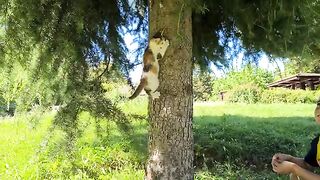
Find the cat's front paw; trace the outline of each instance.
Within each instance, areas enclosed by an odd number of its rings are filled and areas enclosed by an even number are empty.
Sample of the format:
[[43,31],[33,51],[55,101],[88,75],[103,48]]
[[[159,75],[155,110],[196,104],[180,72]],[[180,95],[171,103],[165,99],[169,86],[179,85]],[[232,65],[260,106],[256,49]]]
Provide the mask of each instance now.
[[160,97],[160,92],[157,91],[151,94],[152,98],[152,99],[156,99]]

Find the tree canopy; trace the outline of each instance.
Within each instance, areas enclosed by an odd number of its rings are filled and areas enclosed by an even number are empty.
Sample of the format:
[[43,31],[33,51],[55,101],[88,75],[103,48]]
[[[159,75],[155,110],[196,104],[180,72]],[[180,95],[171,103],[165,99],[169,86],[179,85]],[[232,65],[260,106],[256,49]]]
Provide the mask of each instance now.
[[[39,55],[38,69],[43,72],[57,73],[59,68],[64,67],[69,70],[74,69],[79,70],[69,74],[73,76],[86,76],[80,72],[85,72],[89,65],[93,65],[101,61],[112,61],[115,68],[121,69],[126,75],[132,66],[126,57],[127,49],[123,40],[123,34],[131,32],[140,44],[145,45],[146,41],[143,37],[147,36],[148,18],[148,1],[143,0],[131,1],[74,1],[58,0],[54,1],[34,0],[22,1],[18,0],[3,1],[0,5],[2,10],[1,17],[2,26],[5,30],[5,37],[2,37],[2,50],[5,45],[5,53],[13,55],[21,63],[26,64],[30,60],[27,55],[37,50]],[[305,1],[298,0],[290,2],[282,0],[262,1],[264,0],[255,1],[251,0],[245,1],[236,0],[232,1],[215,1],[203,0],[199,1],[185,0],[185,5],[194,7],[193,20],[193,51],[195,63],[207,65],[211,62],[219,61],[223,64],[227,64],[224,55],[231,41],[240,38],[249,55],[263,50],[272,56],[287,57],[294,57],[298,56],[309,59],[320,54],[319,41],[319,2],[311,0]]]
[[[109,100],[103,97],[103,90],[101,87],[101,79],[109,71],[118,71],[127,77],[130,64],[126,56],[127,51],[122,36],[124,33],[124,25],[129,22],[129,7],[128,2],[124,1],[53,1],[31,0],[29,1],[1,1],[0,8],[3,10],[0,15],[1,19],[1,28],[2,32],[0,38],[2,67],[11,71],[16,62],[23,66],[29,73],[29,78],[33,85],[42,81],[42,87],[46,87],[51,90],[50,94],[54,99],[51,103],[64,105],[64,107],[56,118],[55,123],[71,133],[69,137],[75,137],[74,131],[69,130],[77,125],[77,116],[83,110],[89,111],[93,116],[113,119],[122,124],[127,121],[126,116]],[[89,75],[93,67],[98,67],[102,61],[105,65],[105,69],[99,74],[93,77]]]
[[[111,112],[119,112],[112,102],[102,98],[101,78],[112,71],[117,71],[129,79],[129,72],[141,59],[137,58],[133,63],[127,58],[128,50],[124,41],[124,35],[129,32],[139,44],[136,54],[140,58],[148,38],[148,0],[125,1],[103,0],[80,1],[57,0],[8,0],[0,2],[1,13],[0,18],[0,56],[2,68],[12,67],[17,62],[30,72],[30,78],[32,82],[39,82],[39,78],[51,82],[47,85],[55,92],[62,94],[64,103],[74,105],[77,113],[79,109],[86,109],[97,115],[116,117],[113,113],[105,114],[104,108]],[[262,51],[275,57],[283,57],[303,59],[303,62],[319,61],[317,57],[320,53],[320,27],[319,23],[320,15],[320,2],[316,0],[309,0],[305,1],[299,0],[292,1],[276,0],[267,1],[263,0],[230,0],[226,1],[208,0],[184,0],[181,10],[186,6],[193,6],[192,23],[193,49],[193,62],[203,67],[207,67],[212,62],[217,65],[227,65],[229,60],[225,55],[237,52],[230,52],[230,46],[235,45],[235,41],[241,41],[246,51],[246,57],[254,57]],[[99,66],[101,62],[105,63],[105,70],[94,77],[89,76],[90,68]],[[93,112],[95,106],[103,109]],[[70,119],[77,118],[75,113]],[[96,106],[102,103],[106,106]]]
[[[287,1],[279,0],[265,1],[261,0],[255,1],[248,0],[248,1],[235,0],[233,1],[202,1],[203,6],[204,12],[200,13],[194,13],[193,17],[194,55],[197,59],[195,60],[200,63],[204,60],[209,61],[218,59],[223,60],[225,51],[228,47],[229,43],[239,38],[241,41],[249,56],[258,52],[263,51],[275,57],[298,57],[312,61],[320,54],[319,33],[319,17],[320,3],[317,1]],[[218,42],[221,35],[226,37],[224,42]]]
[[[0,6],[2,10],[1,17],[2,27],[5,31],[5,35],[1,36],[1,50],[7,55],[3,62],[8,65],[14,59],[27,66],[30,61],[30,55],[37,53],[37,75],[54,76],[62,69],[66,71],[64,78],[74,81],[70,86],[78,86],[87,75],[88,67],[103,61],[113,64],[112,68],[120,70],[128,77],[128,71],[133,68],[134,62],[130,62],[126,55],[128,51],[123,39],[124,33],[131,33],[141,45],[138,54],[140,55],[145,46],[148,27],[148,1],[143,0],[131,1],[97,1],[37,0],[11,0],[2,2]],[[193,6],[193,48],[194,62],[206,67],[210,62],[224,65],[228,63],[225,54],[234,52],[228,52],[228,47],[237,39],[241,40],[246,50],[248,56],[263,51],[270,55],[282,57],[299,57],[303,59],[311,59],[320,54],[319,31],[319,18],[320,2],[311,0],[305,1],[298,0],[290,2],[282,0],[262,1],[264,0],[255,1],[251,0],[245,1],[236,0],[232,1],[185,0],[185,6]]]
[[[187,155],[180,152],[180,157],[187,157],[188,167],[182,171],[192,171],[193,167],[192,160],[193,155],[192,120],[192,86],[191,77],[192,65],[190,59],[205,70],[211,62],[218,66],[227,66],[229,62],[238,52],[237,46],[241,41],[247,60],[256,59],[263,52],[273,57],[285,57],[295,59],[297,63],[319,62],[320,46],[320,28],[319,24],[320,14],[320,0],[296,0],[292,1],[278,0],[227,0],[223,1],[213,0],[188,0],[164,1],[168,7],[168,12],[160,8],[153,12],[148,7],[155,7],[154,1],[140,0],[80,0],[76,1],[62,0],[2,0],[0,4],[0,65],[8,79],[12,79],[18,83],[10,86],[4,83],[4,87],[11,87],[6,101],[10,103],[12,96],[20,93],[27,94],[36,93],[33,88],[41,88],[42,93],[29,101],[50,100],[50,104],[59,104],[62,108],[53,122],[66,132],[68,142],[71,148],[74,139],[82,133],[77,130],[79,114],[83,111],[89,112],[92,116],[115,120],[122,127],[127,128],[128,116],[118,108],[114,102],[104,96],[105,91],[102,87],[103,82],[108,76],[117,74],[126,77],[130,83],[129,71],[137,64],[141,62],[141,57],[149,39],[155,31],[152,27],[158,28],[156,17],[162,20],[159,24],[171,26],[176,19],[176,25],[169,33],[174,50],[177,57],[173,57],[173,51],[169,52],[171,60],[176,58],[175,62],[163,64],[167,76],[178,69],[185,79],[181,80],[177,74],[172,75],[166,86],[164,97],[157,101],[151,106],[150,125],[157,134],[149,139],[159,139],[155,144],[155,156],[159,155],[157,147],[159,141],[162,146],[167,139],[161,137],[160,127],[171,132],[182,132],[187,138],[180,141],[188,146]],[[129,33],[139,45],[135,52],[137,58],[132,61],[128,58],[129,51],[124,40],[124,36]],[[29,78],[12,78],[14,71],[23,72]],[[166,14],[170,19],[169,23],[165,23],[161,16],[157,17],[157,12]],[[165,116],[160,117],[162,104],[173,107],[164,112]],[[162,126],[165,118],[169,119],[167,127]],[[168,138],[183,137],[179,134],[171,136],[167,134]],[[165,103],[165,98],[169,99],[171,103]],[[172,91],[176,88],[174,94],[167,93]],[[20,83],[29,85],[20,87]],[[192,172],[187,175],[191,179]],[[160,81],[165,77],[160,75]],[[180,46],[179,42],[186,43]],[[170,155],[178,156],[178,153]]]

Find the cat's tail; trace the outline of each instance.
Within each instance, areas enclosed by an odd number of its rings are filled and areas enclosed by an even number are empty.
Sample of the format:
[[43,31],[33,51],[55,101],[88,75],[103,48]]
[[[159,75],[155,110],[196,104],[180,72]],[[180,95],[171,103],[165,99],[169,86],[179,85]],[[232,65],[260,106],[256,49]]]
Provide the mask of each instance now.
[[140,81],[140,82],[134,93],[133,92],[132,96],[129,97],[129,99],[133,99],[137,97],[141,92],[144,88],[147,82],[147,79],[146,78],[142,78]]

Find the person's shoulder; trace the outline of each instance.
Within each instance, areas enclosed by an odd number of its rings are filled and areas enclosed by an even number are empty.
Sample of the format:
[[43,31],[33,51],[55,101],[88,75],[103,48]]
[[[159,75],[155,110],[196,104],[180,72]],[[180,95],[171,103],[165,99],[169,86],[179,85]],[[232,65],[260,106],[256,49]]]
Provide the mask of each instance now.
[[312,141],[312,142],[317,143],[318,143],[320,134],[318,133],[319,134],[315,134],[315,136],[313,140]]

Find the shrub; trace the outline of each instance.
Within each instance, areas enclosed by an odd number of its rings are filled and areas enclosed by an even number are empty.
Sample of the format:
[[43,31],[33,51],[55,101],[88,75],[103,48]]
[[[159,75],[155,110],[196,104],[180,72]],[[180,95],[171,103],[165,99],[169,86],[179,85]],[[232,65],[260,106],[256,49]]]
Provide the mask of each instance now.
[[315,103],[318,98],[320,93],[319,94],[320,91],[299,90],[294,90],[282,88],[275,88],[277,89],[273,89],[265,90],[262,92],[260,102],[263,103]]
[[194,100],[197,101],[207,101],[210,99],[212,92],[212,85],[213,79],[210,75],[209,73],[195,71],[194,73],[193,80],[193,90]]
[[270,89],[264,90],[253,84],[244,84],[246,85],[241,85],[234,88],[226,93],[225,92],[224,98],[227,102],[238,103],[279,103],[316,103],[320,96],[320,92],[319,90],[315,91],[305,90],[293,90],[289,89],[281,88]]
[[227,101],[235,103],[256,103],[259,101],[261,94],[261,89],[257,86],[253,84],[244,84],[246,85],[242,85],[235,88],[230,91],[229,95],[226,96]]
[[265,103],[273,103],[286,102],[287,90],[288,89],[279,88],[278,89],[274,89],[266,90],[262,92],[260,102]]
[[261,89],[265,89],[267,88],[267,84],[271,83],[273,81],[273,77],[272,74],[262,69],[252,67],[248,65],[249,66],[245,67],[241,72],[232,71],[227,74],[226,77],[217,79],[213,81],[212,90],[212,96],[218,96],[220,92],[225,91],[231,91],[236,87],[241,86],[245,84],[253,84]]

